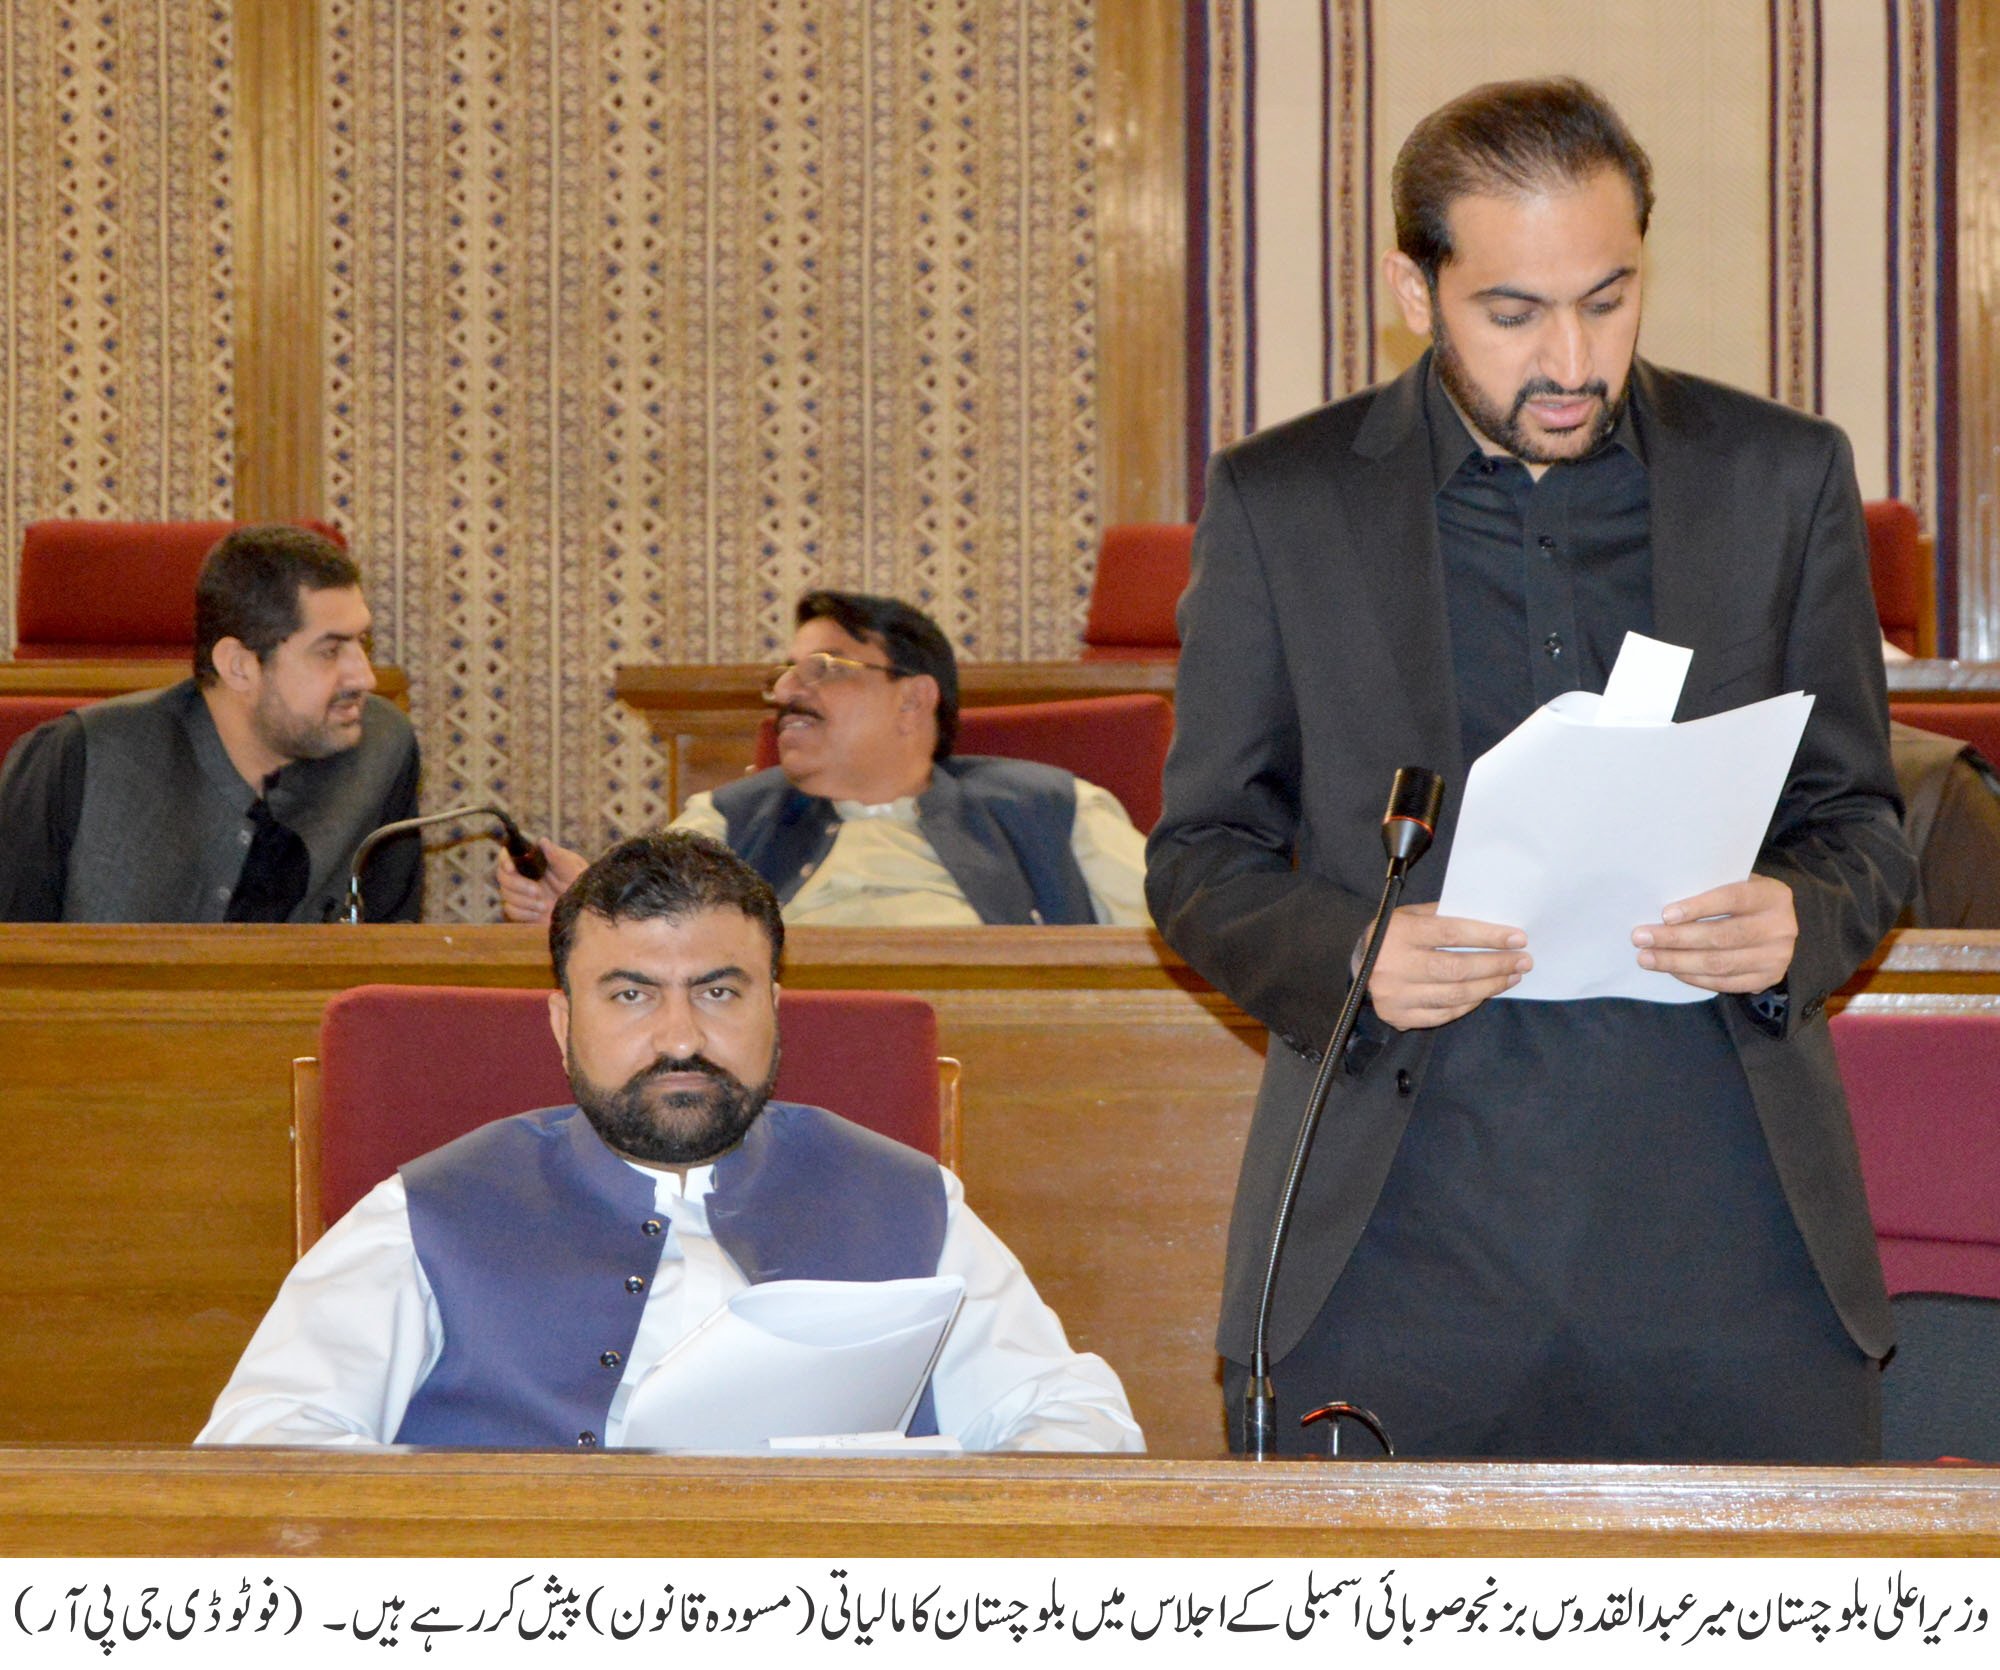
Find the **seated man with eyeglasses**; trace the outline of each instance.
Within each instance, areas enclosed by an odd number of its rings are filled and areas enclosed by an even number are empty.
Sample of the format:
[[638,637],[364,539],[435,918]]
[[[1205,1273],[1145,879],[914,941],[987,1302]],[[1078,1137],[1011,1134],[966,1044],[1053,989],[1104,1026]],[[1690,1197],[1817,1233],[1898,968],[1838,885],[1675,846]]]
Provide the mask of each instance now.
[[[790,659],[774,670],[764,698],[775,710],[779,766],[692,798],[671,825],[722,839],[774,888],[790,925],[955,926],[980,923],[1145,925],[1143,838],[1113,794],[1051,765],[1029,761],[952,754],[958,709],[957,669],[950,643],[929,616],[894,599],[820,589],[800,599]],[[548,874],[529,882],[502,856],[498,875],[509,920],[539,922],[585,865],[581,856],[545,840]]]

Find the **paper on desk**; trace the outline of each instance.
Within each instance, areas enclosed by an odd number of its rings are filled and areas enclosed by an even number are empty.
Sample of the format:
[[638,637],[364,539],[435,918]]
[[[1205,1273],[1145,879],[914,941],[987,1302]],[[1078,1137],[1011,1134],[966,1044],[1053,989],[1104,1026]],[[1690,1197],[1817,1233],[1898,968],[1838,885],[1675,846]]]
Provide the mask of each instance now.
[[1813,697],[1796,692],[1683,724],[1670,722],[1692,652],[1628,633],[1603,695],[1570,691],[1535,712],[1470,768],[1438,913],[1522,927],[1535,966],[1505,997],[1541,1000],[1614,997],[1670,1002],[1701,1002],[1713,994],[1637,964],[1632,929],[1658,920],[1664,904],[1749,876],[1801,738]]
[[913,1412],[964,1294],[963,1278],[941,1276],[881,1282],[781,1281],[751,1286],[717,1309],[637,1382],[626,1411],[625,1443],[633,1447],[717,1450],[765,1449],[770,1439],[903,1430]]

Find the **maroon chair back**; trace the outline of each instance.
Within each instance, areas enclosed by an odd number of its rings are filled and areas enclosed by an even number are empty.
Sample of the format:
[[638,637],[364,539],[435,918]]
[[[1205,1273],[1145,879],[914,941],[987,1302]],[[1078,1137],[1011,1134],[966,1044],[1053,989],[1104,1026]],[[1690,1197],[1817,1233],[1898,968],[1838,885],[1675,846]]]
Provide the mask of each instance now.
[[[215,543],[239,524],[230,521],[124,522],[63,519],[30,523],[24,531],[17,596],[17,659],[174,659],[190,656],[194,640],[194,586],[202,561]],[[303,524],[345,546],[344,537],[330,524],[311,520]]]
[[[1150,831],[1161,811],[1163,769],[1173,730],[1173,708],[1164,696],[1146,693],[961,710],[955,753],[1035,760],[1060,767],[1115,794],[1139,830]],[[779,761],[773,722],[768,716],[760,725],[754,758],[758,770],[775,766]]]
[[1909,655],[1927,657],[1935,654],[1935,578],[1930,566],[1931,553],[1914,508],[1901,500],[1876,500],[1863,503],[1871,557],[1871,580],[1883,637]]
[[[323,1016],[319,1048],[318,1194],[324,1223],[331,1224],[400,1165],[491,1120],[572,1100],[566,1073],[549,1027],[546,992],[512,989],[369,985],[332,998]],[[880,992],[785,991],[779,1003],[783,1048],[777,1098],[819,1105],[935,1156],[940,1150],[936,1015],[915,997]]]
[[97,698],[77,695],[0,695],[0,766],[4,764],[16,743],[25,735],[42,724]]
[[1936,1292],[2000,1299],[2000,1015],[1964,1014],[1918,1015],[1848,1009],[1831,1022],[1833,1041],[1851,1106],[1874,1225],[1890,1293]]
[[1109,527],[1103,533],[1083,637],[1082,660],[1175,660],[1180,648],[1174,609],[1190,578],[1193,524],[1128,524]]
[[1921,730],[1952,737],[1972,744],[1991,763],[2000,768],[2000,702],[1982,701],[1955,702],[1894,701],[1890,702],[1890,714],[1894,720]]

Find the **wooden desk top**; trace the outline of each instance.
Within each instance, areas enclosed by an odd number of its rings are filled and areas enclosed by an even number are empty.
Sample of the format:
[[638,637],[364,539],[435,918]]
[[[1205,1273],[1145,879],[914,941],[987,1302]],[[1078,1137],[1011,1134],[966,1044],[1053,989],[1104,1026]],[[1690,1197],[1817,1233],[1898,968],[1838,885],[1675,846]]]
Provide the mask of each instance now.
[[[0,695],[80,696],[101,698],[160,688],[179,682],[191,673],[188,659],[168,660],[0,660]],[[408,706],[408,679],[403,669],[390,663],[376,665],[377,693],[406,710]]]
[[2000,700],[2000,662],[1986,662],[1933,659],[1888,663],[1884,670],[1891,700]]
[[[1053,661],[1008,663],[960,663],[960,706],[984,706],[1136,693],[1174,694],[1174,663]],[[707,712],[762,709],[761,693],[768,663],[698,665],[630,665],[616,669],[614,688],[620,699],[639,711]]]
[[1598,1466],[1574,1464],[1212,1462],[1090,1457],[763,1460],[553,1452],[227,1450],[0,1448],[0,1555],[675,1556],[1264,1555],[1838,1555],[1906,1558],[2000,1554],[2000,1469]]

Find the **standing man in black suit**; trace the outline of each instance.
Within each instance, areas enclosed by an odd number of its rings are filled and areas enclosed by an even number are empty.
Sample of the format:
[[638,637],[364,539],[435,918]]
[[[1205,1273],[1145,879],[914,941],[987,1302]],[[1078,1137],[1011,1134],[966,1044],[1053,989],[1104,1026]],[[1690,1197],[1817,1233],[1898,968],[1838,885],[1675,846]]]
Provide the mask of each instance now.
[[[1271,1343],[1282,1449],[1323,1448],[1297,1416],[1335,1396],[1373,1407],[1403,1454],[1849,1460],[1879,1453],[1878,1366],[1891,1324],[1823,1005],[1894,921],[1911,880],[1885,738],[1884,690],[1851,450],[1837,429],[1812,417],[1636,359],[1651,168],[1615,111],[1591,89],[1567,79],[1479,87],[1424,119],[1401,150],[1392,180],[1399,247],[1384,264],[1405,319],[1432,350],[1396,381],[1249,438],[1214,458],[1181,620],[1178,728],[1149,857],[1149,901],[1165,938],[1274,1034],[1235,1200],[1219,1344],[1234,1427],[1271,1223],[1302,1105],[1380,890],[1380,806],[1397,765],[1431,765],[1449,784],[1445,827],[1390,926],[1372,994],[1311,1155],[1277,1290]],[[1816,703],[1754,873],[1633,925],[1636,960],[1716,996],[1692,1003],[1495,1001],[1530,967],[1535,948],[1516,926],[1439,918],[1435,908],[1468,765],[1541,704],[1566,689],[1599,690],[1628,628],[1693,648],[1680,720],[1804,687]]]

